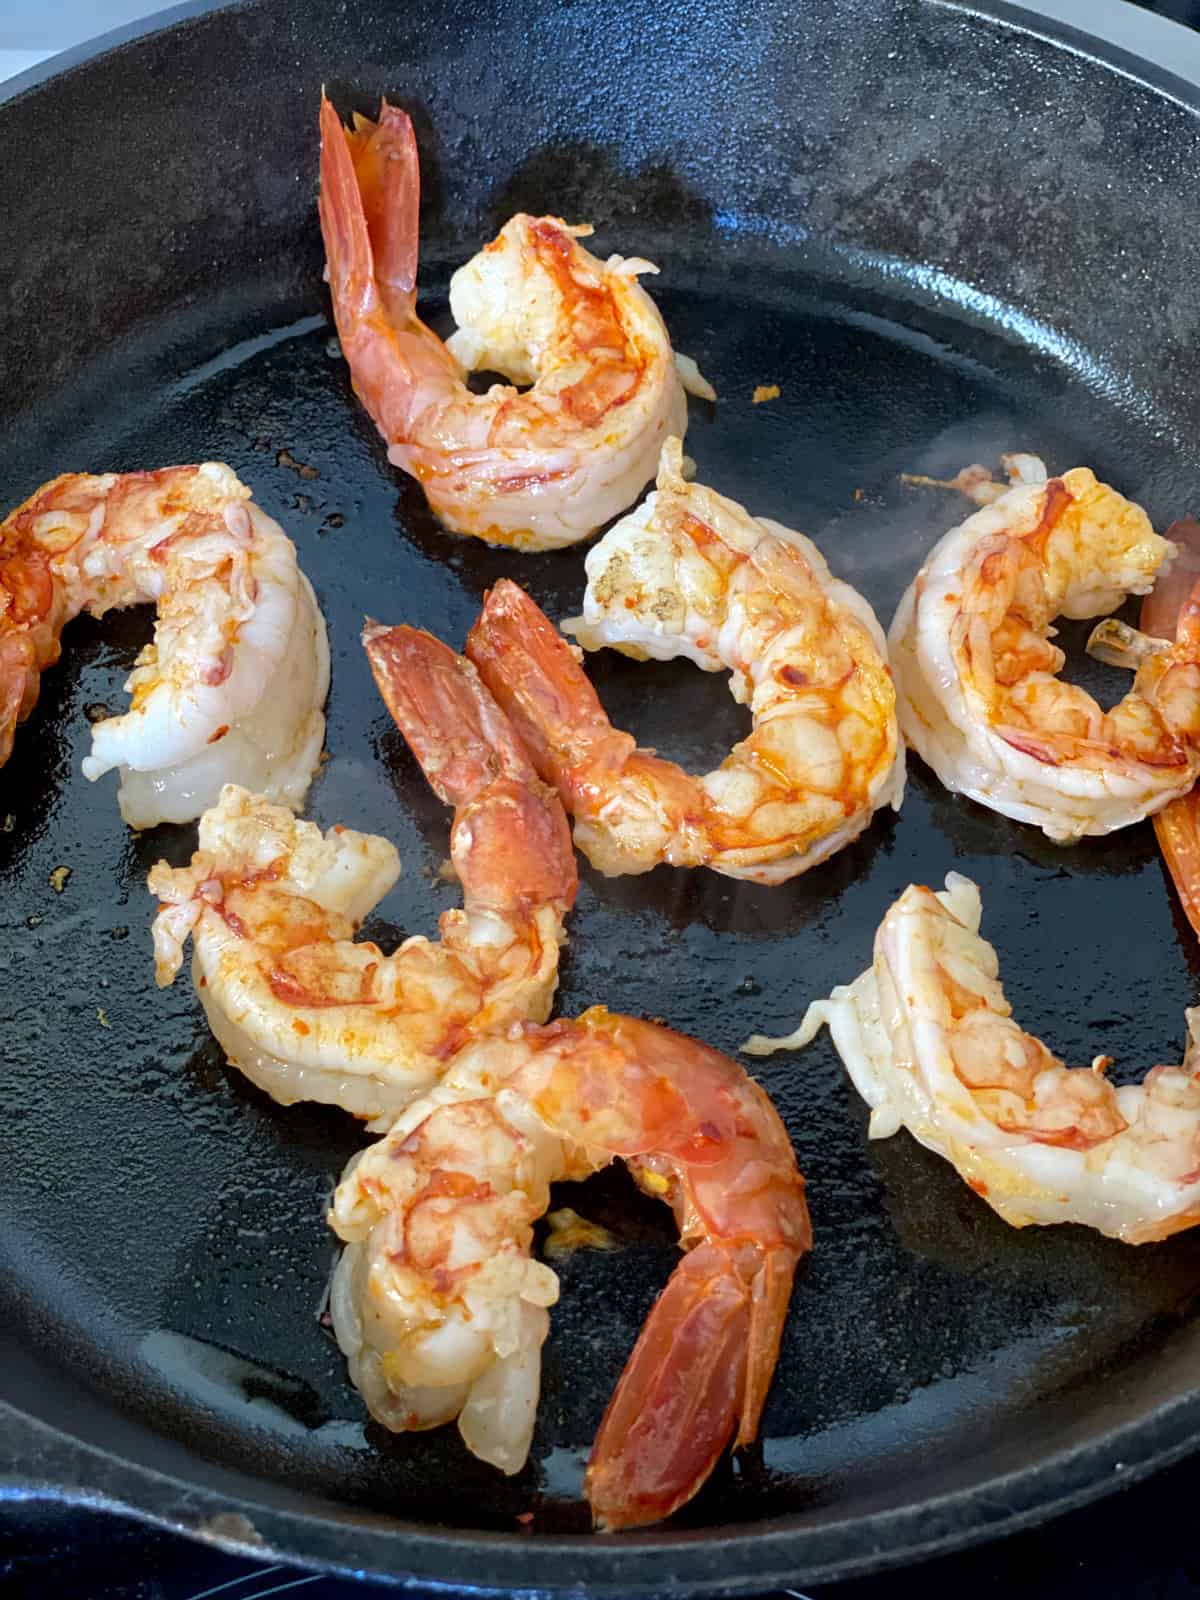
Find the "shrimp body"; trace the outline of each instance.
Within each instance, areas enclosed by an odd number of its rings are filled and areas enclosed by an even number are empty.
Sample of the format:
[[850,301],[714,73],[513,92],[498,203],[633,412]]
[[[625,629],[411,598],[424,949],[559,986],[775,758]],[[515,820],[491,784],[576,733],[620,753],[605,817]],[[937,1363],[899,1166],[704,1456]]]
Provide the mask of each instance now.
[[1086,692],[1055,677],[1066,659],[1052,642],[1054,617],[1084,618],[1109,613],[1130,593],[1145,594],[1175,546],[1155,533],[1143,510],[1078,467],[1050,481],[1037,458],[1014,458],[1018,481],[941,539],[901,601],[889,635],[904,735],[948,787],[1009,816],[1038,825],[1052,839],[1067,841],[1124,827],[1160,809],[1192,786],[1200,769],[1200,628],[1194,615],[1181,624],[1172,649],[1143,659],[1129,695],[1105,713]]
[[[336,325],[356,391],[389,446],[389,459],[420,482],[435,513],[453,530],[528,550],[550,549],[578,542],[630,504],[651,477],[662,440],[687,428],[683,378],[698,393],[715,396],[689,361],[677,368],[662,318],[636,278],[658,270],[641,259],[596,259],[576,241],[593,230],[551,217],[514,216],[491,243],[452,277],[449,299],[458,330],[446,345],[419,320],[415,308],[419,175],[416,141],[407,114],[384,103],[378,125],[360,117],[348,132],[327,99],[321,106],[321,218]],[[496,371],[511,381],[476,395],[463,381],[470,370]]]
[[192,820],[213,803],[226,780],[250,784],[273,800],[298,808],[303,802],[323,744],[330,661],[324,622],[290,540],[250,499],[250,492],[224,464],[208,463],[141,473],[61,476],[44,486],[0,525],[0,765],[10,755],[15,728],[37,701],[40,673],[59,659],[61,628],[82,610],[99,617],[109,610],[153,601],[158,605],[154,642],[143,649],[125,687],[133,696],[129,711],[96,723],[83,774],[93,780],[116,767],[122,776],[118,799],[124,820],[135,828]]
[[611,645],[636,658],[686,656],[707,671],[730,670],[732,695],[751,709],[755,727],[716,770],[698,778],[638,747],[630,735],[614,729],[569,646],[516,585],[504,579],[492,590],[468,642],[468,653],[516,725],[543,777],[555,784],[575,822],[575,842],[596,868],[609,875],[644,872],[657,865],[705,866],[729,876],[764,883],[783,882],[831,855],[862,832],[879,806],[901,804],[905,767],[883,634],[865,599],[833,576],[811,541],[681,477],[679,441],[665,446],[655,495],[606,534],[588,556],[584,617],[565,625],[587,649]]
[[335,826],[328,833],[232,786],[200,821],[199,851],[186,869],[157,864],[148,885],[161,903],[153,931],[159,984],[174,981],[188,934],[193,939],[193,977],[210,1025],[232,1064],[282,1104],[317,1099],[387,1126],[400,1110],[439,1079],[450,1056],[474,1035],[526,1018],[546,1019],[556,986],[564,917],[574,899],[576,875],[565,818],[553,794],[542,786],[467,663],[425,633],[368,629],[372,661],[401,725],[438,795],[456,805],[450,855],[463,886],[464,908],[443,913],[438,942],[414,935],[388,957],[373,943],[352,938],[363,918],[393,885],[401,868],[391,843]]
[[1200,1008],[1187,1012],[1189,1038],[1183,1066],[1154,1066],[1140,1084],[1115,1087],[1103,1076],[1107,1058],[1099,1056],[1090,1068],[1069,1068],[1015,1022],[1000,983],[997,953],[980,935],[981,903],[977,887],[969,880],[951,872],[942,893],[911,885],[888,911],[876,936],[873,965],[854,982],[811,1006],[796,1033],[785,1040],[752,1039],[745,1048],[756,1054],[807,1043],[825,1023],[857,1089],[871,1108],[870,1136],[885,1137],[905,1126],[923,1145],[949,1160],[973,1190],[1014,1227],[1075,1221],[1132,1244],[1157,1240],[1200,1222]]
[[454,1417],[470,1450],[511,1474],[522,1467],[529,1449],[540,1378],[540,1349],[559,1287],[553,1270],[531,1258],[532,1223],[549,1207],[549,1183],[586,1176],[619,1156],[642,1188],[673,1206],[685,1254],[646,1322],[596,1435],[585,1485],[600,1526],[629,1527],[668,1515],[698,1490],[732,1436],[739,1446],[753,1440],[777,1357],[796,1264],[812,1243],[803,1187],[787,1133],[764,1092],[727,1057],[664,1029],[594,1008],[575,1021],[517,1028],[467,1046],[434,1091],[407,1110],[384,1139],[352,1160],[334,1197],[329,1222],[347,1245],[336,1275],[330,1309],[353,1376],[376,1419],[396,1430],[433,1426]]

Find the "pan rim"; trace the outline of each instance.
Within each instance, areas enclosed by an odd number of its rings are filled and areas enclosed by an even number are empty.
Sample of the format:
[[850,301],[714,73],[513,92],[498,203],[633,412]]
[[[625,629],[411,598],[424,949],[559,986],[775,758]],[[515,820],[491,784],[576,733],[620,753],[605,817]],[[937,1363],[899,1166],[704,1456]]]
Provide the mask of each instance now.
[[[1182,45],[1184,57],[1195,56],[1200,75],[1200,36],[1180,23],[1143,10],[1126,0],[1089,0],[1088,30],[1031,6],[1012,4],[1007,0],[917,0],[923,6],[992,21],[1082,55],[1200,113],[1200,77],[1193,81],[1177,69]],[[54,54],[0,82],[0,107],[127,44],[216,12],[252,11],[257,0],[180,0]],[[1107,37],[1114,19],[1121,16],[1133,23],[1151,54],[1135,52]],[[1064,0],[1043,0],[1047,5],[1062,5]]]
[[[259,1561],[275,1560],[350,1577],[434,1586],[443,1592],[502,1596],[518,1591],[553,1594],[739,1596],[863,1577],[939,1558],[998,1536],[1019,1532],[1081,1508],[1116,1488],[1135,1484],[1193,1452],[1200,1429],[1200,1396],[1071,1450],[921,1504],[800,1529],[787,1517],[723,1528],[541,1536],[460,1529],[438,1530],[346,1506],[345,1518],[285,1509],[250,1498],[240,1486],[230,1494],[103,1451],[0,1400],[0,1436],[22,1436],[33,1465],[17,1478],[0,1470],[0,1500],[47,1501],[120,1515]],[[1136,1456],[1136,1446],[1165,1422],[1170,1436]],[[959,1513],[973,1502],[983,1502],[992,1514],[965,1521]],[[1042,1481],[1076,1480],[1060,1492],[1040,1493]],[[104,1488],[78,1481],[93,1462]],[[712,1574],[708,1558],[719,1545],[724,1571]],[[233,1472],[222,1463],[208,1462],[210,1472]],[[478,1580],[479,1564],[486,1563],[487,1581]]]
[[[994,1477],[930,1501],[804,1527],[793,1516],[734,1526],[610,1536],[525,1534],[431,1528],[346,1508],[344,1517],[287,1509],[180,1478],[99,1448],[0,1398],[0,1499],[49,1500],[122,1514],[257,1560],[278,1559],[329,1571],[487,1594],[519,1589],[561,1592],[733,1595],[866,1575],[923,1561],[1059,1517],[1186,1456],[1200,1444],[1200,1394],[1166,1404],[1102,1438],[1042,1458],[1036,1465]],[[1200,115],[1200,83],[1071,24],[1001,0],[920,0],[923,5],[972,17],[1047,41],[1130,79]],[[186,0],[55,55],[0,85],[0,106],[141,38],[216,13],[254,10],[253,0]],[[1148,43],[1161,38],[1163,58],[1176,60],[1180,26],[1115,0],[1092,0],[1087,24],[1102,29],[1105,17],[1132,13]],[[709,1557],[720,1547],[723,1573],[711,1573]],[[109,1487],[91,1489],[79,1480],[89,1474]],[[235,1474],[225,1463],[212,1462],[213,1472]],[[477,1569],[486,1562],[488,1580],[480,1584]],[[231,1513],[251,1519],[235,1527]],[[1047,1493],[1051,1480],[1067,1486]]]

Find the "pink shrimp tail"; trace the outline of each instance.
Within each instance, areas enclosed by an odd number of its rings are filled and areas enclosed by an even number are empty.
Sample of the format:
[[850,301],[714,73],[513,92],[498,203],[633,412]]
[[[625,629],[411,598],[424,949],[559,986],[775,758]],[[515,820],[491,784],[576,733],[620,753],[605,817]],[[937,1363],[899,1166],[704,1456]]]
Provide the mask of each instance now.
[[419,247],[419,156],[411,121],[405,112],[383,102],[378,124],[360,118],[353,133],[344,128],[331,102],[323,96],[320,113],[321,152],[319,212],[334,302],[364,315],[377,292],[390,319],[400,326],[413,314]]
[[1139,623],[1142,632],[1168,639],[1180,638],[1180,625],[1184,622],[1194,622],[1194,610],[1185,618],[1189,603],[1195,599],[1197,587],[1200,583],[1200,522],[1189,516],[1178,520],[1165,530],[1164,537],[1177,545],[1177,553],[1158,578],[1151,592],[1142,602]]
[[359,118],[355,131],[346,130],[331,103],[323,97],[320,113],[321,147],[319,212],[335,321],[356,392],[387,442],[408,441],[421,413],[459,385],[458,370],[441,341],[422,324],[414,311],[418,248],[419,159],[411,122],[405,113],[384,103],[378,124]]
[[320,111],[321,131],[319,217],[326,252],[327,270],[339,332],[344,336],[353,329],[354,319],[369,316],[376,299],[374,262],[366,215],[348,135],[332,103],[323,96]]
[[420,179],[419,155],[412,123],[406,112],[383,101],[378,125],[362,120],[357,132],[348,138],[374,261],[375,277],[393,321],[399,323],[414,312],[418,262]]
[[438,797],[457,808],[451,850],[468,900],[499,905],[555,902],[569,909],[577,889],[577,870],[566,817],[556,796],[541,783],[515,731],[482,682],[474,666],[429,633],[407,626],[388,628],[369,621],[362,636],[375,680],[388,708]]
[[[68,613],[45,561],[34,556],[0,554],[0,767],[11,756],[16,726],[29,715],[38,699],[41,673],[58,660],[60,652],[59,635]],[[24,505],[7,520],[6,527],[18,526],[25,511]],[[35,507],[42,502],[44,491],[25,504]],[[0,552],[5,542],[0,528]]]
[[608,740],[622,740],[625,753],[633,750],[635,741],[614,731],[594,689],[568,643],[530,597],[511,579],[502,579],[486,594],[484,606],[467,640],[466,653],[513,724],[543,778],[557,787],[569,810],[575,800],[572,769],[595,744]]
[[[585,1486],[597,1525],[610,1530],[639,1526],[665,1518],[691,1498],[707,1478],[736,1429],[736,1445],[752,1442],[776,1363],[798,1255],[789,1247],[775,1248],[761,1257],[754,1246],[705,1242],[683,1258],[651,1311],[607,1408],[592,1448]],[[754,1262],[749,1279],[744,1268]]]
[[797,1253],[788,1248],[776,1248],[767,1253],[752,1282],[751,1329],[746,1378],[735,1445],[740,1448],[752,1443],[756,1436],[777,1361],[798,1259]]
[[[1140,625],[1143,632],[1187,644],[1194,642],[1200,632],[1200,523],[1189,515],[1167,528],[1165,536],[1177,545],[1179,551],[1165,575],[1160,578],[1141,606]],[[1194,788],[1154,815],[1153,824],[1162,854],[1181,901],[1182,908],[1193,930],[1200,936],[1200,789]]]
[[388,709],[420,763],[431,786],[445,803],[459,805],[473,798],[499,774],[522,780],[536,779],[532,765],[508,719],[482,683],[474,666],[435,636],[408,625],[390,627],[369,620],[361,636],[375,680]]
[[11,635],[0,638],[0,767],[11,757],[16,726],[26,713],[24,708],[35,699],[39,677],[30,640],[24,635]]

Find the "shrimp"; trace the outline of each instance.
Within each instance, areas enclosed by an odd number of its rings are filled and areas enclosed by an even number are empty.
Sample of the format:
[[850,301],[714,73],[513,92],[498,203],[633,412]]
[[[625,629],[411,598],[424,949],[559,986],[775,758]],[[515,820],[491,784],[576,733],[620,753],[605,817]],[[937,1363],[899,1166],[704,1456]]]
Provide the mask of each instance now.
[[570,648],[517,585],[504,579],[490,592],[466,647],[490,689],[511,717],[543,777],[555,784],[575,823],[575,843],[604,874],[643,873],[663,861],[769,884],[783,882],[831,855],[864,831],[877,807],[902,801],[905,765],[883,635],[866,600],[832,575],[811,541],[681,477],[679,441],[665,446],[656,495],[607,533],[588,556],[584,617],[564,625],[589,649],[609,644],[636,658],[686,656],[707,671],[731,670],[734,699],[750,705],[755,727],[715,771],[696,779],[614,729]]
[[812,1245],[803,1183],[787,1133],[765,1092],[727,1057],[667,1029],[594,1008],[577,1018],[476,1040],[457,1056],[439,1086],[405,1113],[383,1139],[352,1159],[334,1196],[329,1223],[346,1243],[330,1295],[334,1327],[354,1380],[376,1420],[396,1431],[432,1427],[455,1417],[469,1450],[508,1473],[519,1471],[529,1450],[540,1381],[540,1350],[559,1288],[552,1268],[531,1258],[532,1224],[548,1209],[551,1182],[583,1177],[620,1157],[642,1189],[672,1205],[686,1252],[644,1326],[596,1434],[585,1484],[595,1518],[605,1529],[635,1526],[667,1516],[699,1490],[732,1436],[738,1447],[753,1441],[774,1370],[797,1263]]
[[797,1032],[782,1041],[755,1037],[743,1048],[754,1054],[802,1046],[826,1023],[854,1085],[871,1108],[870,1137],[888,1137],[904,1125],[925,1146],[948,1160],[973,1190],[1013,1227],[1074,1221],[1134,1245],[1159,1239],[1200,1222],[1200,1008],[1187,1011],[1188,1042],[1182,1066],[1154,1066],[1139,1085],[1115,1087],[1104,1076],[1110,1057],[1098,1056],[1088,1068],[1069,1068],[1015,1022],[999,981],[997,952],[980,936],[981,900],[975,884],[952,872],[941,893],[910,885],[888,911],[876,935],[873,965],[853,983],[810,1006]]
[[[1055,615],[1082,618],[1110,613],[1129,593],[1145,594],[1176,547],[1155,533],[1144,511],[1079,467],[1049,481],[1038,458],[1018,457],[1009,462],[1016,482],[940,540],[901,602],[889,634],[904,735],[946,786],[1015,819],[1035,824],[1058,842],[1109,832],[1154,813],[1191,787],[1200,769],[1200,617],[1184,617],[1171,648],[1142,660],[1129,695],[1106,714],[1084,690],[1056,679],[1066,657],[1051,641]],[[997,486],[976,484],[976,499]]]
[[[1180,633],[1195,627],[1200,616],[1200,523],[1188,516],[1170,525],[1166,536],[1179,553],[1142,604],[1139,631],[1108,619],[1094,630],[1088,645],[1089,652],[1112,664],[1131,667],[1136,671],[1148,656],[1168,650]],[[1193,930],[1200,935],[1200,788],[1195,787],[1153,814],[1154,829],[1183,910]]]
[[542,785],[469,664],[427,633],[370,625],[365,636],[371,663],[390,707],[438,796],[455,806],[450,855],[463,888],[464,908],[441,915],[439,944],[415,935],[386,957],[375,944],[350,938],[400,874],[397,853],[388,841],[336,827],[326,832],[232,786],[200,821],[199,851],[185,869],[157,863],[148,884],[161,903],[153,934],[159,983],[170,984],[179,971],[185,939],[193,937],[193,978],[211,1028],[232,1064],[280,1103],[317,1099],[387,1127],[402,1108],[437,1081],[451,1056],[476,1034],[524,1019],[545,1020],[556,988],[563,922],[576,894],[576,871],[566,820],[555,796]]
[[157,601],[155,640],[143,649],[124,687],[133,695],[129,712],[95,723],[83,773],[92,781],[116,767],[120,772],[119,807],[131,828],[193,820],[214,803],[224,781],[240,781],[297,810],[302,805],[323,745],[330,662],[325,626],[310,585],[297,565],[295,547],[226,465],[209,463],[126,474],[64,474],[45,485],[0,524],[0,766],[10,757],[16,725],[33,711],[43,671],[59,659],[61,630],[81,610],[98,617],[113,609]]
[[[419,481],[435,513],[453,530],[499,544],[538,551],[577,543],[632,503],[651,476],[663,438],[686,430],[685,386],[711,400],[716,396],[689,359],[675,360],[661,316],[636,279],[659,269],[639,258],[599,260],[576,242],[593,231],[552,217],[517,216],[450,281],[450,305],[459,330],[445,345],[420,321],[415,309],[419,183],[417,144],[408,115],[384,102],[378,124],[356,116],[354,132],[347,132],[330,102],[322,98],[320,217],[336,326],[356,392],[388,445],[389,460]],[[463,379],[472,370],[496,371],[510,381],[476,395]]]

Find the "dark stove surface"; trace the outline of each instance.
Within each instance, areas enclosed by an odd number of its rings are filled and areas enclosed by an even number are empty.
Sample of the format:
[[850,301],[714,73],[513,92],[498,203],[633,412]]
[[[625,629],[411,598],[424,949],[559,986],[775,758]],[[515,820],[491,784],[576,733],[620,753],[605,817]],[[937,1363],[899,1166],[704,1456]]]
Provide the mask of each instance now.
[[[891,1574],[807,1591],[782,1591],[796,1600],[880,1600],[909,1595],[927,1600],[992,1600],[1016,1595],[1021,1600],[1179,1600],[1200,1596],[1200,1542],[1194,1521],[1200,1483],[1200,1460],[1188,1460],[1099,1504],[990,1545]],[[128,1520],[40,1502],[11,1502],[0,1507],[0,1597],[19,1596],[23,1600],[261,1600],[286,1593],[310,1600],[363,1600],[364,1588],[354,1581],[231,1556]],[[1143,9],[1200,29],[1200,0],[1135,0]],[[1070,20],[1086,31],[1091,0],[1074,0],[1079,13]],[[425,1600],[425,1591],[408,1588],[411,1600]]]

